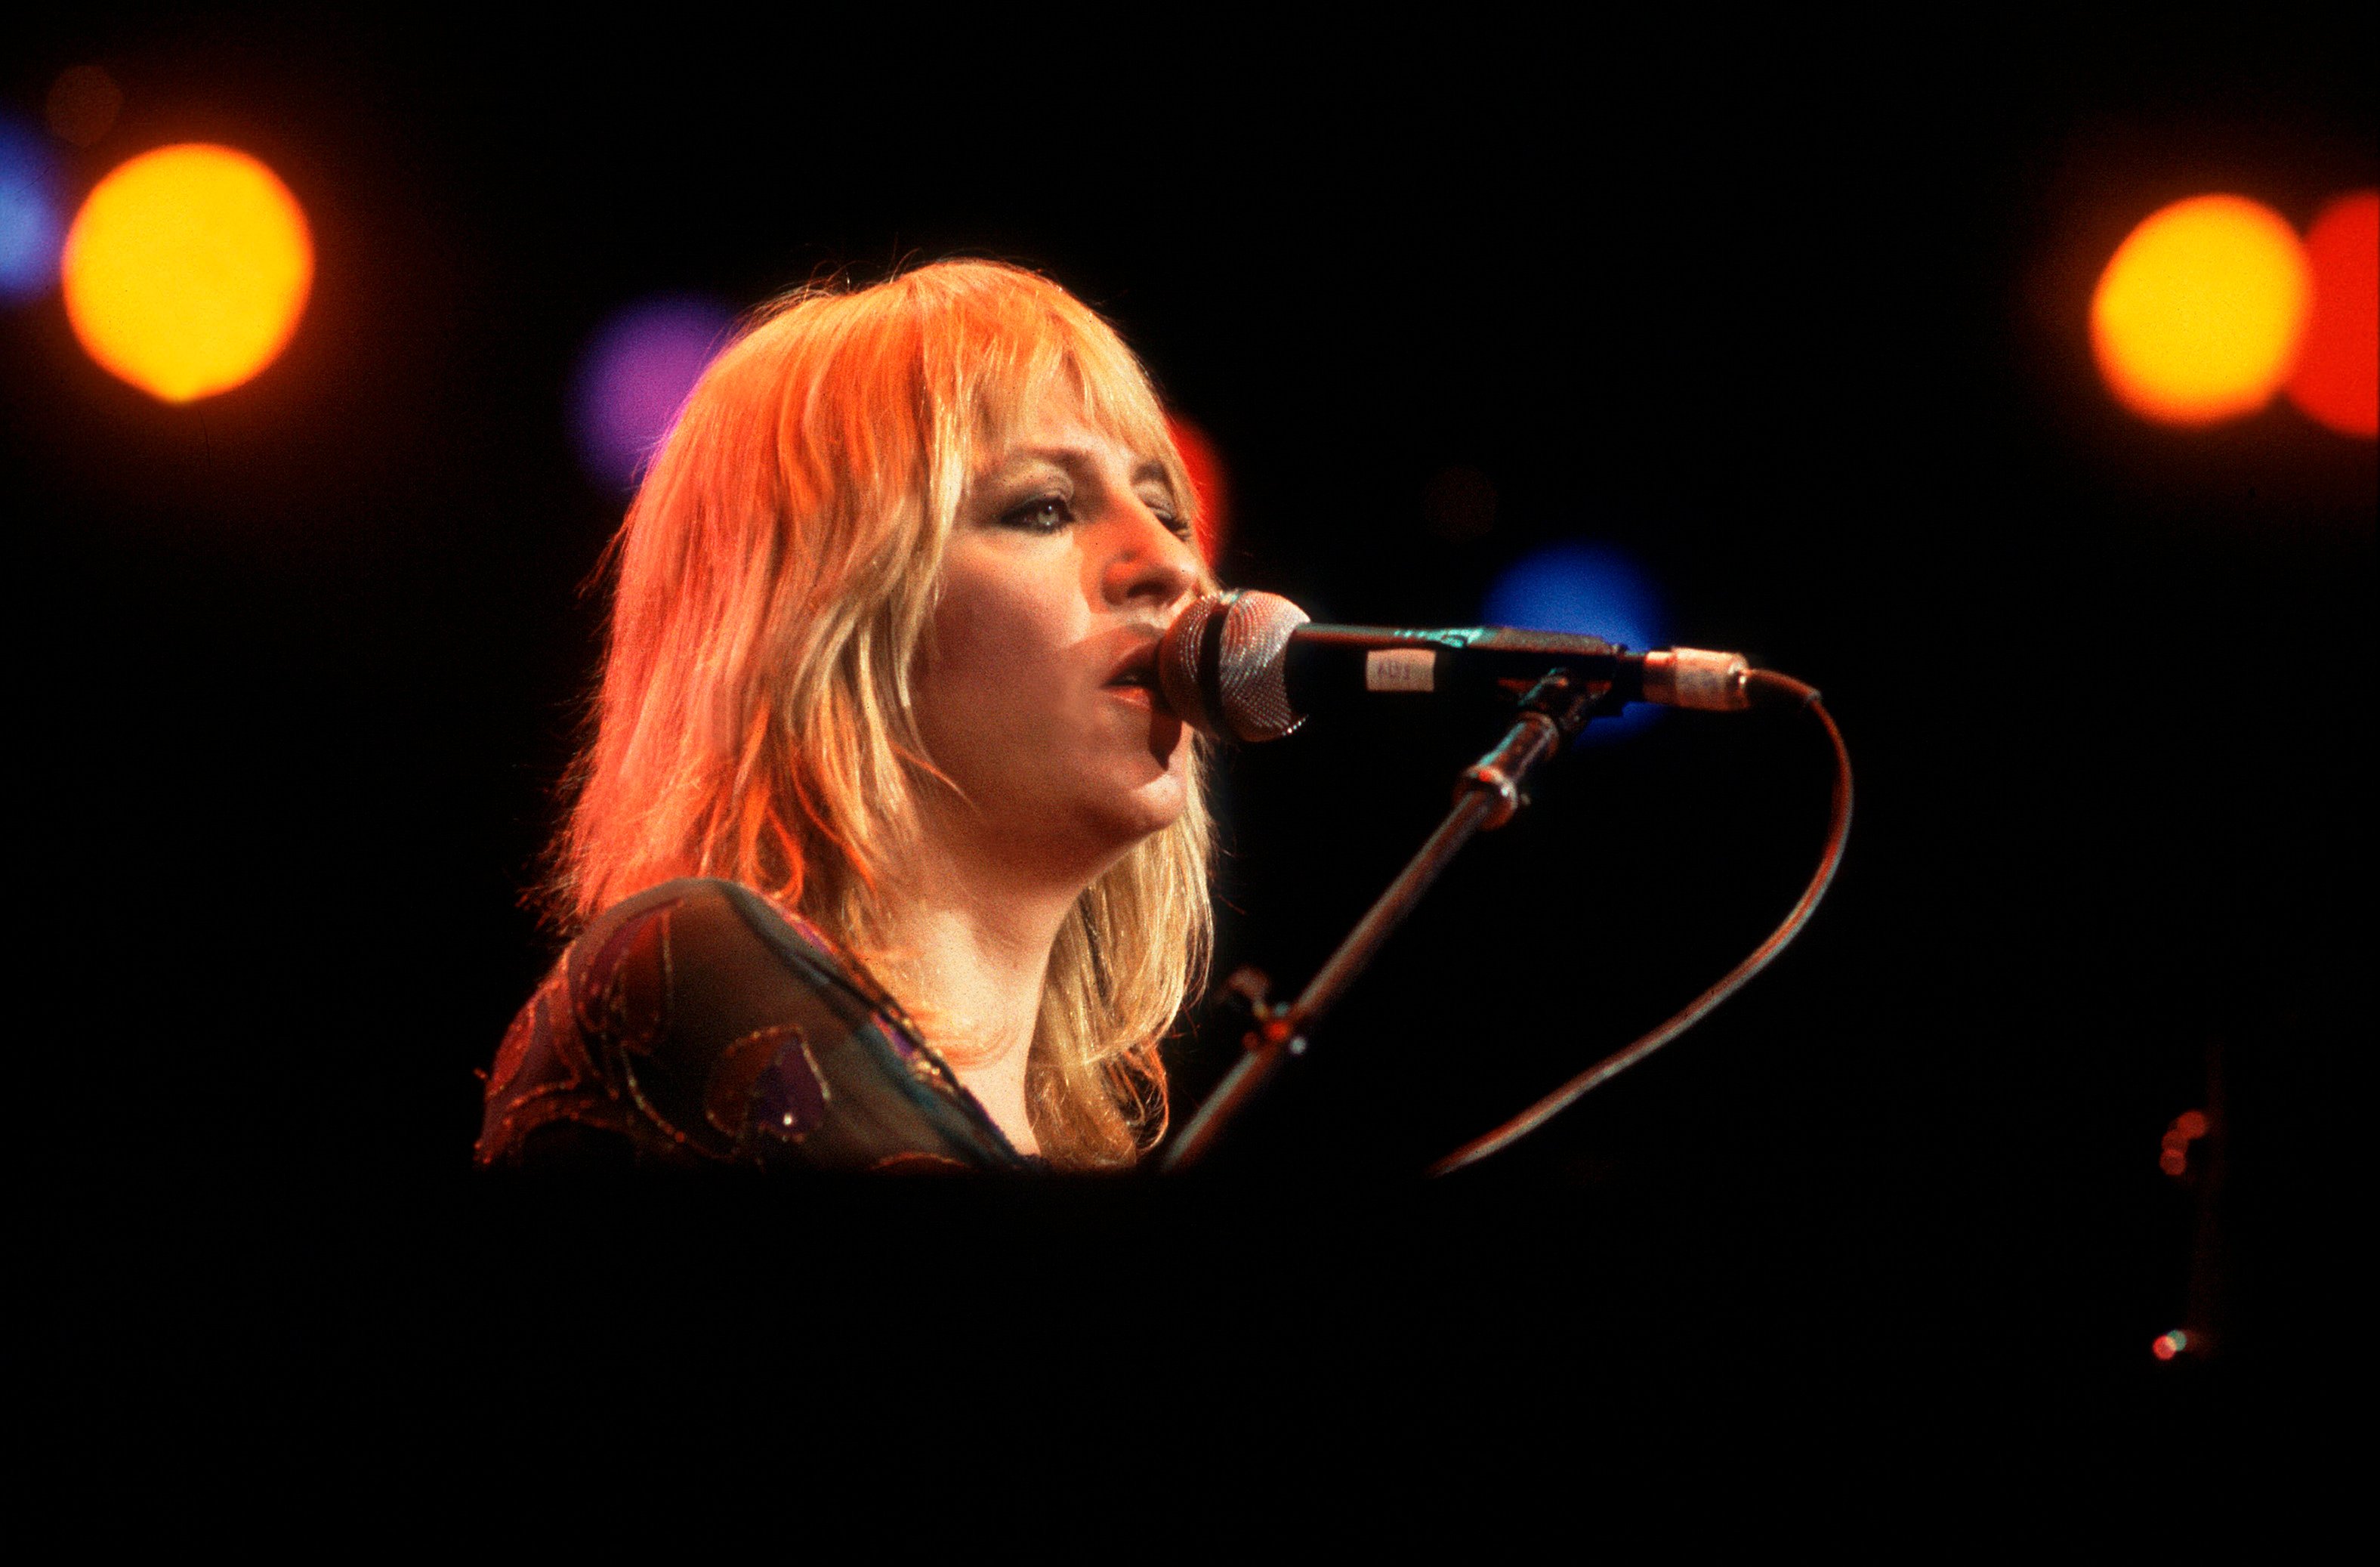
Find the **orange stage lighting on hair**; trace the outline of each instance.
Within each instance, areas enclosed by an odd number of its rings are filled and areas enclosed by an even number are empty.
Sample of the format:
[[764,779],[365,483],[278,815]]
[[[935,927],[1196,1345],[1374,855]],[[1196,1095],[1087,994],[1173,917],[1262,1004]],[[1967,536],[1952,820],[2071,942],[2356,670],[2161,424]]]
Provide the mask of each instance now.
[[2305,241],[2313,276],[2313,302],[2300,362],[2287,387],[2289,397],[2311,418],[2340,433],[2370,439],[2380,434],[2380,191],[2363,190],[2335,200],[2319,214]]
[[263,370],[287,344],[306,302],[313,273],[312,243],[303,212],[279,177],[248,154],[215,145],[186,144],[159,149],[128,161],[101,180],[79,212],[66,241],[62,268],[66,305],[77,336],[103,368],[169,403],[183,403],[237,386]]
[[1168,414],[1168,426],[1197,494],[1199,514],[1196,538],[1200,553],[1210,568],[1216,568],[1230,537],[1229,488],[1220,456],[1208,435],[1179,414]]
[[2197,426],[2255,411],[2266,403],[2293,369],[2313,292],[2306,252],[2287,223],[2267,208],[2240,197],[2209,194],[2171,204],[2142,222],[2119,247],[2100,279],[2091,308],[2092,342],[2103,374],[2118,398],[2138,414],[2163,422]]

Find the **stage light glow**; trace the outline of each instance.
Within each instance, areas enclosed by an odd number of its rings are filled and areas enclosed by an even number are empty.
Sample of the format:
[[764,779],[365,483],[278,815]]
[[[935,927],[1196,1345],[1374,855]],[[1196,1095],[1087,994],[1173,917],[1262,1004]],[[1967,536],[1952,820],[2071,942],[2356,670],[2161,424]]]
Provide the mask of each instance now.
[[1440,469],[1425,484],[1421,498],[1423,513],[1432,531],[1449,542],[1462,544],[1476,541],[1494,529],[1499,498],[1492,480],[1479,469],[1459,465]]
[[63,229],[58,168],[40,134],[11,118],[0,117],[0,299],[19,300],[42,295],[55,279]]
[[2172,1129],[2186,1142],[2205,1136],[2209,1128],[2209,1121],[2204,1112],[2194,1110],[2183,1113],[2176,1119]]
[[1196,545],[1210,568],[1216,568],[1230,540],[1230,495],[1227,477],[1219,450],[1202,429],[1180,414],[1168,414],[1168,427],[1196,492],[1199,515],[1196,531]]
[[2153,1342],[2152,1352],[2159,1361],[2170,1361],[2190,1346],[2190,1336],[2186,1331],[2177,1329],[2161,1335]]
[[54,133],[79,148],[91,148],[115,125],[124,102],[122,91],[105,70],[91,64],[66,68],[54,81],[45,98],[44,117]]
[[593,335],[581,358],[575,383],[573,419],[581,462],[589,476],[605,486],[625,489],[638,481],[647,462],[667,435],[702,372],[733,334],[734,315],[723,304],[699,297],[671,297],[647,300],[616,313]]
[[2380,191],[2362,190],[2335,200],[2317,217],[2304,240],[2313,275],[2313,303],[2299,364],[2286,386],[2289,396],[2306,415],[2339,433],[2371,439],[2380,434]]
[[[1665,644],[1662,599],[1649,576],[1624,553],[1609,545],[1573,541],[1542,548],[1512,564],[1495,579],[1481,608],[1484,624],[1594,635],[1639,651]],[[1584,737],[1591,741],[1638,733],[1662,710],[1648,704],[1636,704],[1616,719],[1599,719],[1589,724]]]
[[2119,401],[2148,419],[2179,425],[2204,425],[2257,410],[2267,402],[2293,369],[2312,295],[2311,272],[2303,248],[2286,222],[2261,204],[2231,195],[2206,195],[2174,203],[2147,217],[2119,246],[2102,275],[2091,304],[2091,336],[2101,371]]
[[302,208],[273,172],[248,154],[215,144],[180,144],[140,154],[115,169],[90,193],[67,235],[63,259],[66,306],[76,335],[103,368],[168,403],[181,404],[237,386],[254,377],[279,355],[297,328],[310,289],[314,261],[311,237]]

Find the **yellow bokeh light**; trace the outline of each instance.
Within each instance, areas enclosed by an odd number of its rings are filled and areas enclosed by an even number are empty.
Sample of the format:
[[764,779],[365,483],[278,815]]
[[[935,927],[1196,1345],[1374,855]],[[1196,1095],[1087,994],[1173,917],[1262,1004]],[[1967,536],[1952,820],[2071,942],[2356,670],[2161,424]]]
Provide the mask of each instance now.
[[2092,338],[2101,370],[2117,397],[2136,412],[2158,421],[2196,426],[2251,412],[2264,406],[2291,371],[2311,302],[2311,272],[2302,246],[2286,221],[2256,202],[2234,196],[2207,194],[2168,205],[2140,224],[2119,248],[2100,279],[2091,308]]
[[144,153],[114,169],[91,193],[72,224],[62,256],[63,294],[72,327],[89,353],[109,371],[170,403],[184,403],[241,384],[267,366],[288,342],[306,303],[313,274],[313,243],[302,211],[283,182],[261,162],[227,147],[185,143]]

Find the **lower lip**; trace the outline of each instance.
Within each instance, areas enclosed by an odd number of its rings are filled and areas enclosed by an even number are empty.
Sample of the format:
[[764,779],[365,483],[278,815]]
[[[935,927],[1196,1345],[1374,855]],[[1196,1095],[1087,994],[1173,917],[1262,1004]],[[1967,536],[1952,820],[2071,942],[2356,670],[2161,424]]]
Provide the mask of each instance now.
[[1132,685],[1111,685],[1102,688],[1110,695],[1135,707],[1156,712],[1171,713],[1171,709],[1163,703],[1155,691],[1149,686]]

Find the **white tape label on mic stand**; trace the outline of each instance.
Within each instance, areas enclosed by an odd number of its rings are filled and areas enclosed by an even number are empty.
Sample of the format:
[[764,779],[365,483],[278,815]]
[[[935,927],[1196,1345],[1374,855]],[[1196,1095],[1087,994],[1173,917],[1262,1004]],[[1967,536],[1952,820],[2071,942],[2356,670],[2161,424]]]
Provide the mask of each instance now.
[[1366,653],[1366,689],[1378,692],[1429,692],[1433,690],[1437,652],[1424,649],[1375,650]]

